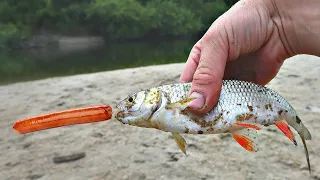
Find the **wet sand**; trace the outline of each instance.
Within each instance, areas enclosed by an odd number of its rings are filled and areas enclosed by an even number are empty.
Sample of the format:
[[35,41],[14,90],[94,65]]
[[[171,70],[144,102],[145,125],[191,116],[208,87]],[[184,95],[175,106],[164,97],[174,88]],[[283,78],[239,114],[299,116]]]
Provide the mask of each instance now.
[[[158,85],[177,82],[184,64],[175,64],[145,67],[47,79],[37,81],[18,83],[0,87],[0,180],[33,179],[90,179],[94,180],[103,179],[146,179],[150,180],[159,179],[191,180],[196,179],[240,179],[320,179],[320,135],[319,131],[320,123],[320,57],[301,55],[292,58],[286,61],[278,75],[267,85],[285,97],[297,111],[300,117],[311,133],[313,137],[312,141],[307,141],[313,174],[309,175],[303,147],[300,139],[295,131],[298,144],[296,148],[276,127],[270,126],[259,131],[259,151],[255,153],[250,153],[243,149],[228,134],[218,135],[183,135],[187,142],[187,157],[180,151],[170,134],[153,129],[148,129],[122,125],[114,119],[97,123],[64,127],[22,135],[17,135],[11,127],[16,120],[27,117],[72,108],[102,104],[109,104],[115,107],[115,103],[130,93]],[[56,161],[70,155],[74,158],[67,162]]]

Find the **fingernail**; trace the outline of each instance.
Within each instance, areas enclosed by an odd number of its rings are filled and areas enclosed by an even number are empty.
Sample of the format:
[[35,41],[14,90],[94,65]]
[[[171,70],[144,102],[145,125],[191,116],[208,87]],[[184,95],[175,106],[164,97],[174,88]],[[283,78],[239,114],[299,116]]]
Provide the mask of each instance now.
[[204,96],[200,93],[197,92],[193,92],[190,96],[190,98],[197,98],[196,100],[189,104],[191,105],[187,106],[194,109],[200,109],[204,106],[205,100]]

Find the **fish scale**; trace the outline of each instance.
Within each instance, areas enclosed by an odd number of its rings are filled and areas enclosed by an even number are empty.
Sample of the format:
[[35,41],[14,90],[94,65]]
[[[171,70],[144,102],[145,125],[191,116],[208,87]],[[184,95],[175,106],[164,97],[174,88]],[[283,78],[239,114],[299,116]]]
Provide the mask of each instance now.
[[[292,107],[284,98],[274,91],[266,87],[262,86],[252,83],[243,81],[231,80],[224,80],[223,82],[220,96],[216,106],[206,115],[202,117],[198,117],[196,118],[201,118],[206,121],[211,121],[218,117],[222,112],[223,114],[222,118],[229,123],[224,126],[220,123],[218,129],[222,129],[218,133],[223,129],[229,129],[231,124],[237,120],[237,116],[245,115],[247,113],[251,113],[249,107],[252,107],[253,112],[257,114],[246,121],[252,123],[255,117],[258,116],[255,123],[259,123],[264,125],[273,124],[275,120],[278,120],[277,116],[278,116],[280,111],[289,112],[286,118],[294,119],[296,115],[295,111]],[[184,83],[182,84],[178,84],[166,85],[158,87],[161,90],[167,94],[168,99],[172,104],[186,98],[191,87],[191,83]],[[201,128],[194,126],[187,128],[192,130],[191,133],[198,131],[206,131],[206,129]],[[197,116],[193,115],[190,116],[195,117]],[[213,127],[207,127],[208,129]],[[211,131],[210,133],[215,133]]]

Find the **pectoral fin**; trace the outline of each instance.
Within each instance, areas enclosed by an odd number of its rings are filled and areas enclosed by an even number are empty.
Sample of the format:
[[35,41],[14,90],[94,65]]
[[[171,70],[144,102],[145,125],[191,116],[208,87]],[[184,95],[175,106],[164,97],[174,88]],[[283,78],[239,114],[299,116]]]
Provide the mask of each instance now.
[[186,98],[182,100],[174,103],[168,104],[167,107],[169,109],[175,108],[181,110],[183,110],[187,108],[189,104],[195,100],[197,99],[195,98]]
[[186,142],[184,138],[178,133],[172,133],[173,136],[177,144],[183,153],[186,155]]
[[232,134],[233,137],[242,147],[251,152],[256,152],[258,150],[257,145],[257,140],[258,134],[256,129],[248,128],[240,130],[233,132]]

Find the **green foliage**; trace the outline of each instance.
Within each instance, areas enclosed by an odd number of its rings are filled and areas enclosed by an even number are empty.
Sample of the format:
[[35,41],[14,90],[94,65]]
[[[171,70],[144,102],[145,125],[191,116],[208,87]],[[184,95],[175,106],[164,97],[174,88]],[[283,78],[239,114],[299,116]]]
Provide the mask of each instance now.
[[158,0],[154,0],[147,3],[146,8],[151,11],[150,16],[151,14],[150,21],[146,23],[148,23],[152,30],[157,30],[160,34],[169,35],[185,35],[194,33],[200,30],[201,26],[202,26],[201,19],[196,16],[192,11],[192,9],[188,9],[180,6],[178,3],[171,1]]
[[[1,31],[1,42],[15,42],[17,36],[22,33],[26,36],[30,36],[34,33],[40,30],[45,30],[60,34],[71,34],[101,35],[108,39],[133,39],[160,36],[183,36],[197,33],[206,30],[215,19],[228,9],[225,1],[230,4],[234,1],[226,0],[151,0],[79,0],[75,1],[53,0],[0,0],[0,24],[5,24],[5,26],[10,26]],[[11,43],[0,44],[0,46],[6,46]],[[12,28],[12,33],[8,32],[8,28]],[[8,36],[6,41],[3,36]]]
[[16,47],[19,43],[19,42],[25,38],[22,34],[20,30],[13,24],[0,24],[0,50],[6,49],[9,47]]
[[228,8],[224,2],[220,0],[215,0],[217,1],[213,1],[207,2],[205,6],[202,6],[201,11],[198,15],[200,16],[202,21],[204,24],[205,28],[208,28],[213,22],[216,19],[222,14],[226,11],[228,10]]
[[199,18],[196,18],[195,14],[190,10],[181,7],[176,3],[170,1],[154,0],[144,4],[145,6],[134,0],[121,0],[123,1],[113,0],[106,1],[104,0],[94,0],[87,10],[87,22],[92,25],[91,29],[95,32],[102,34],[111,39],[126,38],[138,38],[151,33],[156,33],[153,35],[173,35],[173,36],[190,34],[199,31],[201,27],[201,22]]
[[112,39],[123,38],[130,38],[139,37],[143,36],[146,32],[148,28],[146,24],[149,20],[148,15],[149,12],[138,2],[134,0],[107,0],[109,1],[101,0],[94,0],[90,5],[86,11],[87,15],[87,20],[94,31]]
[[216,19],[228,9],[228,7],[225,3],[224,1],[220,0],[176,0],[172,1],[175,2],[183,7],[183,8],[192,10],[195,16],[200,18],[199,20],[202,24],[202,30],[206,30],[213,22]]

